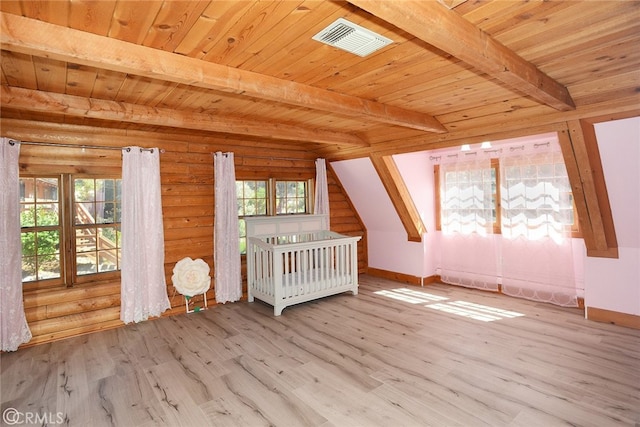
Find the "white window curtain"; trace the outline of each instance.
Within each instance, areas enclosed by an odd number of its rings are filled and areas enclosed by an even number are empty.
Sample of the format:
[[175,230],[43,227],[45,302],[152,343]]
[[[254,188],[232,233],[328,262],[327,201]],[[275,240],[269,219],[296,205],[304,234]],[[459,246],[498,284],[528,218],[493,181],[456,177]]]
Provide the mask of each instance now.
[[497,256],[496,242],[493,235],[493,218],[495,214],[493,200],[495,180],[489,157],[450,163],[440,164],[441,206],[441,231],[440,235],[441,255],[441,277],[444,282],[469,287],[496,291],[498,287],[497,280]]
[[327,214],[327,221],[329,221],[329,216],[330,212],[329,205],[329,200],[327,176],[326,165],[325,159],[320,158],[315,160],[316,172],[315,188],[314,207],[314,214]]
[[18,165],[20,148],[20,143],[3,137],[0,143],[0,304],[0,351],[16,351],[20,344],[30,341],[32,337],[25,316],[23,303],[21,255],[19,187],[19,169]]
[[511,155],[501,160],[502,244],[502,289],[505,294],[567,306],[576,306],[579,290],[574,274],[574,269],[571,227],[573,220],[573,208],[570,186],[563,158],[557,141],[520,148],[516,156]]
[[234,153],[228,153],[216,152],[214,158],[215,201],[214,224],[214,249],[215,295],[217,303],[238,301],[242,295],[242,288],[240,264],[239,230],[238,211],[235,178]]
[[164,267],[164,240],[161,198],[159,152],[158,148],[144,149],[137,147],[128,147],[123,150],[122,195],[122,218],[121,222],[122,234],[121,293],[121,319],[124,323],[139,322],[159,315],[170,307],[167,290]]

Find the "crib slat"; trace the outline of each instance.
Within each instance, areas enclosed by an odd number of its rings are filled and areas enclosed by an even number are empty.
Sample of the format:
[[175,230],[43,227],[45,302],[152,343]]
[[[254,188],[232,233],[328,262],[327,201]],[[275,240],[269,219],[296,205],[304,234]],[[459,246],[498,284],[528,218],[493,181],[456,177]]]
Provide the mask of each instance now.
[[297,250],[296,253],[296,275],[297,279],[295,282],[295,295],[297,296],[301,294],[301,289],[304,285],[305,278],[303,272],[303,250]]
[[329,282],[328,281],[329,288],[333,288],[335,285],[336,262],[336,249],[335,244],[331,246],[330,257],[331,268],[330,269],[330,277],[331,275]]
[[273,291],[270,285],[273,278],[271,271],[271,267],[273,260],[273,255],[272,251],[266,251],[262,250],[261,253],[261,291],[273,297]]
[[312,290],[314,293],[317,289],[317,285],[319,277],[318,275],[319,271],[319,269],[316,261],[317,257],[317,254],[319,249],[315,248],[312,249],[312,250],[310,263],[311,261],[311,267],[313,274],[313,276],[311,280],[313,289]]
[[286,298],[290,297],[290,264],[291,252],[286,250],[283,254],[283,260],[282,258],[283,266],[283,287],[284,295]]
[[341,259],[342,268],[341,266],[340,285],[342,285],[346,283],[345,277],[346,278],[348,270],[347,265],[347,245],[342,243],[341,248],[341,253],[342,261]]

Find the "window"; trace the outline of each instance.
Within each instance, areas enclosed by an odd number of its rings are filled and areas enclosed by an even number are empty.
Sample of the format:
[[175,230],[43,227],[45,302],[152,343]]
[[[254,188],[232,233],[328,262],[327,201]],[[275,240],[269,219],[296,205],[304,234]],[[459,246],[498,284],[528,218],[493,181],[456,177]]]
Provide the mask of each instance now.
[[564,235],[570,234],[576,237],[579,233],[571,190],[565,165],[560,153],[544,152],[517,159],[505,158],[502,163],[504,174],[501,184],[502,190],[502,200],[503,234],[513,237],[523,236],[533,241],[545,236],[555,237],[559,239]]
[[248,216],[282,215],[287,214],[303,214],[311,211],[311,190],[314,180],[281,180],[270,179],[266,180],[236,180],[236,191],[238,207],[239,225],[240,249],[242,254],[246,253],[246,226],[244,218]]
[[266,215],[268,211],[268,181],[244,180],[236,180],[236,191],[238,207],[239,225],[240,251],[242,254],[246,253],[246,225],[244,219],[247,216],[251,216]]
[[449,232],[459,232],[466,234],[474,232],[485,233],[492,229],[496,233],[500,233],[500,215],[498,215],[500,198],[499,175],[499,169],[497,159],[493,159],[489,162],[467,162],[443,165],[436,165],[436,184],[439,189],[438,194],[438,214],[437,229]]
[[[502,233],[502,222],[511,223],[514,217],[544,218],[547,229],[569,225],[573,237],[580,237],[579,225],[564,163],[556,160],[552,161],[542,156],[533,156],[528,163],[515,164],[509,159],[491,159],[490,164],[486,163],[480,168],[477,163],[460,163],[453,167],[442,165],[435,165],[436,205],[436,228],[463,233],[480,232],[492,226],[494,233]],[[506,197],[508,202],[506,206],[502,206],[502,200]],[[519,190],[519,194],[514,193],[515,188]],[[536,195],[532,197],[534,188]],[[500,194],[507,189],[505,195]]]
[[117,179],[89,178],[74,178],[74,203],[73,201],[75,248],[75,271],[77,275],[87,275],[111,271],[120,270],[120,229],[121,207],[121,180]]
[[121,183],[120,178],[75,176],[66,174],[58,176],[20,176],[22,263],[23,282],[34,288],[62,285],[70,286],[96,279],[96,274],[111,273],[100,277],[105,278],[113,276],[120,268],[120,239]]
[[30,282],[51,279],[61,279],[63,270],[61,268],[62,230],[60,212],[60,177],[33,177],[31,178],[20,178],[20,213],[22,252],[22,274],[23,282]]
[[307,212],[307,181],[276,181],[276,214],[298,214]]

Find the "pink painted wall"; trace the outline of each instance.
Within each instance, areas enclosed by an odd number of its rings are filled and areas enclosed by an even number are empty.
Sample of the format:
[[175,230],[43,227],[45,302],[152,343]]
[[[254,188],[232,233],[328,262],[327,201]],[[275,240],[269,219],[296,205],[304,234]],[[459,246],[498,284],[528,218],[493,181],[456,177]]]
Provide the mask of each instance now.
[[411,242],[407,241],[407,234],[387,193],[371,161],[367,158],[334,162],[331,164],[367,229],[369,267],[402,273],[419,277],[423,277],[424,248],[422,243]]
[[640,316],[640,117],[596,124],[596,133],[611,206],[619,249],[619,259],[612,259],[586,257],[585,262],[585,305]]
[[424,278],[435,275],[439,264],[438,235],[435,218],[435,203],[434,170],[429,158],[429,152],[418,152],[392,156],[395,162],[426,228],[426,232],[423,236],[422,249],[422,267],[418,275]]

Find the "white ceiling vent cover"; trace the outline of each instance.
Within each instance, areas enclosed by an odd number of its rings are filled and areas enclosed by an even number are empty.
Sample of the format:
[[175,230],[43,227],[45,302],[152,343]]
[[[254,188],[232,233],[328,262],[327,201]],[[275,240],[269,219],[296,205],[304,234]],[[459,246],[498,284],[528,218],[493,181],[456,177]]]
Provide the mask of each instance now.
[[370,54],[394,42],[385,37],[339,17],[338,19],[311,38],[317,41],[333,46],[362,57]]

